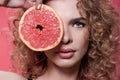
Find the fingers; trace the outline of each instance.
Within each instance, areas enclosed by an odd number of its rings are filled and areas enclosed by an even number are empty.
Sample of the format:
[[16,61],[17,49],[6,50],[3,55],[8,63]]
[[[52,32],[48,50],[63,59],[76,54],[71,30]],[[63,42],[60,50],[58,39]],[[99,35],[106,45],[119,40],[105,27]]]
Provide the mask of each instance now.
[[4,0],[0,0],[0,5],[3,5],[4,4]]
[[23,7],[26,9],[34,5],[34,1],[32,0],[26,0],[24,3]]
[[36,0],[35,4],[36,8],[37,9],[41,9],[42,4],[42,0]]
[[25,5],[24,3],[24,8],[26,8],[26,9],[32,6],[36,6],[36,9],[40,9],[41,8],[42,0],[26,0]]
[[27,9],[33,6],[36,6],[36,9],[40,9],[41,8],[42,0],[0,0],[0,6],[4,6],[14,8],[23,8]]
[[37,5],[38,4],[42,4],[42,0],[36,0]]
[[37,10],[41,9],[42,4],[36,4],[35,7],[36,5],[36,9],[39,9]]
[[0,6],[7,6],[7,3],[10,1],[8,0],[0,0]]
[[40,9],[42,4],[42,0],[34,0],[34,2],[36,9]]
[[25,0],[0,0],[0,4],[1,6],[12,7],[20,7],[24,4]]

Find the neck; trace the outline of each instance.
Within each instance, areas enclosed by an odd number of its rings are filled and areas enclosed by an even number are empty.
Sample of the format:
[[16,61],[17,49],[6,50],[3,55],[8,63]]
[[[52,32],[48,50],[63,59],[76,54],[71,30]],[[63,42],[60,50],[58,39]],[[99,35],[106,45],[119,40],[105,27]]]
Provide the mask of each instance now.
[[57,80],[55,79],[60,80],[77,80],[77,78],[79,70],[79,65],[77,65],[70,67],[59,67],[55,65],[50,63],[50,65],[48,62],[48,67],[45,74],[43,76],[47,78],[44,80],[49,80],[47,79],[52,80]]

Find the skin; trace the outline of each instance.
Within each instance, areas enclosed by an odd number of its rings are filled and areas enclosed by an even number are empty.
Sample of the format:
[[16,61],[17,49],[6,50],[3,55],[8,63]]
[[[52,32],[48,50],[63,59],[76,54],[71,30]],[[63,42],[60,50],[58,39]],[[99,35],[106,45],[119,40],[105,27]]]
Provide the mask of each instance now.
[[20,8],[26,8],[26,9],[34,5],[35,4],[33,3],[38,4],[42,3],[42,0],[0,0],[0,4],[1,6],[5,6],[15,8],[19,7]]
[[[89,34],[87,25],[87,21],[85,21],[85,15],[83,14],[80,15],[76,7],[77,0],[50,0],[47,2],[47,6],[48,5],[55,9],[58,14],[61,18],[63,22],[64,28],[64,34],[61,43],[56,47],[52,49],[45,52],[46,57],[47,55],[48,61],[48,66],[46,72],[35,80],[56,80],[57,77],[57,80],[77,80],[78,70],[79,72],[81,60],[86,53],[88,48],[89,40],[88,42],[89,36]],[[24,77],[23,80],[25,80]],[[8,79],[3,79],[6,80]]]
[[[84,15],[80,15],[76,7],[76,5],[77,1],[73,0],[52,0],[47,2],[47,5],[52,6],[50,7],[54,8],[61,18],[63,22],[64,28],[64,34],[61,43],[55,48],[45,52],[45,53],[48,58],[48,67],[46,73],[37,80],[43,80],[41,79],[48,80],[46,79],[52,80],[56,80],[57,77],[57,80],[76,80],[78,74],[80,62],[83,57],[86,53],[88,46],[88,41],[89,35],[88,31],[87,24],[84,18],[86,17]],[[68,56],[71,55],[72,53],[72,56]],[[62,79],[61,77],[62,75]]]
[[3,80],[28,80],[19,75],[15,73],[4,71],[0,71],[0,79]]

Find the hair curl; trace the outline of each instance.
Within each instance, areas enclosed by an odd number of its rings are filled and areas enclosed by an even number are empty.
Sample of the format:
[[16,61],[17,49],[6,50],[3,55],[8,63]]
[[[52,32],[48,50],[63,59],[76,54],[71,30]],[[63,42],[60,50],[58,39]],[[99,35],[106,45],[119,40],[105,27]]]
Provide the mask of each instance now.
[[[116,19],[117,14],[114,8],[112,7],[111,0],[78,0],[77,6],[78,10],[80,13],[83,12],[86,14],[87,21],[88,21],[90,36],[89,41],[90,39],[89,48],[86,54],[82,60],[81,67],[80,67],[78,79],[87,80],[103,80],[103,78],[110,80],[114,80],[111,77],[111,72],[114,70],[115,64],[113,60],[113,56],[115,53],[115,52],[117,45],[117,39],[118,33],[116,32],[120,32],[118,30],[117,17]],[[23,75],[26,77],[37,77],[43,73],[44,73],[45,70],[47,66],[46,57],[44,53],[42,52],[35,52],[31,50],[25,45],[23,43],[20,39],[18,35],[17,28],[18,28],[17,26],[14,30],[14,34],[15,38],[14,42],[15,46],[14,53],[11,58],[14,60],[12,61],[18,61],[17,64],[19,65],[19,69],[21,70]]]

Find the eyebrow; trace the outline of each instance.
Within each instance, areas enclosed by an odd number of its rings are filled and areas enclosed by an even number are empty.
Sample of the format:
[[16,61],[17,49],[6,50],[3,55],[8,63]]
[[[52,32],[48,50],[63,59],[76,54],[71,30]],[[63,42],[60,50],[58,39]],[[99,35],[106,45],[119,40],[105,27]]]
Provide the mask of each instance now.
[[77,17],[79,18],[74,18],[70,20],[70,23],[75,23],[73,22],[81,21],[86,22],[86,18],[82,17]]
[[82,20],[85,21],[87,19],[83,17],[78,17],[80,18],[75,18],[71,20],[74,21],[78,21]]

